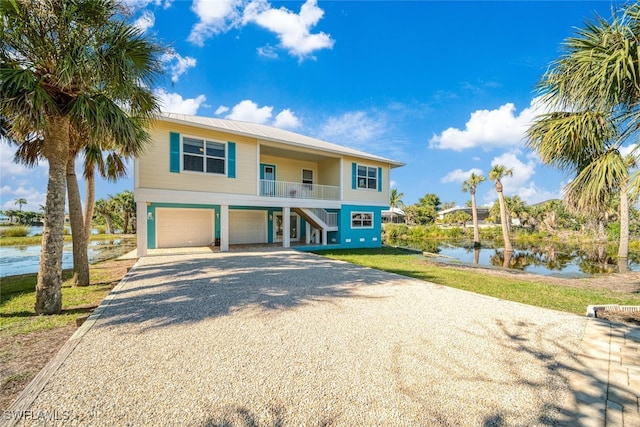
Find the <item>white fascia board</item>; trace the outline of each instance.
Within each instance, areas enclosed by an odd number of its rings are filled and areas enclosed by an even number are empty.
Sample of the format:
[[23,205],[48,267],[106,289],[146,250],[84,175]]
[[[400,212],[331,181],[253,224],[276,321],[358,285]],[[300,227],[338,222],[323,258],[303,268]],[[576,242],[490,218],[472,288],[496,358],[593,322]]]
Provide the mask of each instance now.
[[339,209],[343,203],[339,201],[307,199],[262,197],[256,196],[224,193],[202,192],[175,190],[170,190],[143,188],[136,188],[134,191],[135,202],[159,203],[194,204],[235,205],[265,207],[300,207],[334,209]]

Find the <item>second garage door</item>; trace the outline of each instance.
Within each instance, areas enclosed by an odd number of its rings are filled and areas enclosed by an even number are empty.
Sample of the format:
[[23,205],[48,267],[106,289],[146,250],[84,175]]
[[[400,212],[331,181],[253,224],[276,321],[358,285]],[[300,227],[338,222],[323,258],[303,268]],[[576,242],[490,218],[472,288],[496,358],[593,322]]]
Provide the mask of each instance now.
[[267,211],[237,210],[229,210],[229,238],[230,244],[267,243]]
[[167,208],[158,208],[156,211],[156,222],[157,248],[163,248],[178,247],[203,246],[212,244],[214,240],[214,209],[189,209]]

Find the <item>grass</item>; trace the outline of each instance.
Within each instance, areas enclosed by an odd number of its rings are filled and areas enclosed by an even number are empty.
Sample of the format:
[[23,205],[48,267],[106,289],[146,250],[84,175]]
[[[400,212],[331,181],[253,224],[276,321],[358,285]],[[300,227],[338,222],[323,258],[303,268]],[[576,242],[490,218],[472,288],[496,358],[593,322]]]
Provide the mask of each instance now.
[[73,287],[71,282],[72,272],[68,270],[63,271],[63,283],[62,290],[63,312],[57,315],[45,316],[36,316],[34,311],[36,274],[29,274],[7,277],[0,279],[0,334],[12,336],[18,334],[25,334],[36,331],[59,328],[73,323],[78,316],[89,312],[87,308],[81,306],[91,306],[98,305],[109,292],[121,276],[114,277],[115,268],[104,268],[104,262],[90,266],[90,275],[91,285],[84,287]]
[[534,281],[484,274],[478,271],[449,268],[431,264],[414,252],[396,248],[384,247],[378,249],[369,249],[320,251],[316,253],[330,258],[349,262],[355,264],[455,288],[503,299],[540,307],[584,315],[587,305],[594,304],[640,305],[640,295],[632,295],[605,290],[586,288],[577,288],[546,283],[542,280]]

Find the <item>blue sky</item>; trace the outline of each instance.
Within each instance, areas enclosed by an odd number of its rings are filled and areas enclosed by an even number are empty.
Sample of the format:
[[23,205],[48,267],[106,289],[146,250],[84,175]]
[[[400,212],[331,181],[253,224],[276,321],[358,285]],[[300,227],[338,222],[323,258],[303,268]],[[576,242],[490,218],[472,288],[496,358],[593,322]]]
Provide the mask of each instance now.
[[[607,18],[624,2],[595,1],[471,1],[308,1],[224,0],[209,1],[127,0],[132,20],[150,36],[171,47],[162,59],[166,72],[153,89],[167,111],[264,123],[387,157],[407,164],[391,172],[392,185],[404,194],[404,203],[413,204],[426,193],[437,193],[442,201],[463,205],[469,196],[461,191],[461,183],[472,171],[486,173],[498,162],[514,169],[514,177],[505,179],[505,195],[518,195],[529,204],[558,197],[570,177],[543,165],[521,142],[526,126],[536,115],[535,85],[551,61],[558,58],[562,42],[597,13]],[[0,150],[0,209],[15,209],[15,199],[21,197],[29,202],[23,209],[35,210],[46,201],[46,163],[32,171],[11,163],[13,149],[3,144]],[[133,188],[133,168],[130,162],[129,177],[114,184],[98,182],[97,199]],[[490,204],[497,198],[491,182],[480,184],[477,195],[479,204]]]

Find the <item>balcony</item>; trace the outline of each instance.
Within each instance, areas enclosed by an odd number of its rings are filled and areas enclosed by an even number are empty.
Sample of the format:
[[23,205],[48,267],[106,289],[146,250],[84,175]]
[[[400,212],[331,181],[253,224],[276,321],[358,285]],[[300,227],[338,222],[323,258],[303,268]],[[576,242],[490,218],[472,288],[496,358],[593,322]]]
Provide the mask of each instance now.
[[340,200],[340,190],[339,186],[334,186],[314,184],[305,184],[301,183],[266,180],[260,180],[260,196],[266,197],[283,198],[308,199],[323,200],[330,200],[335,201]]

